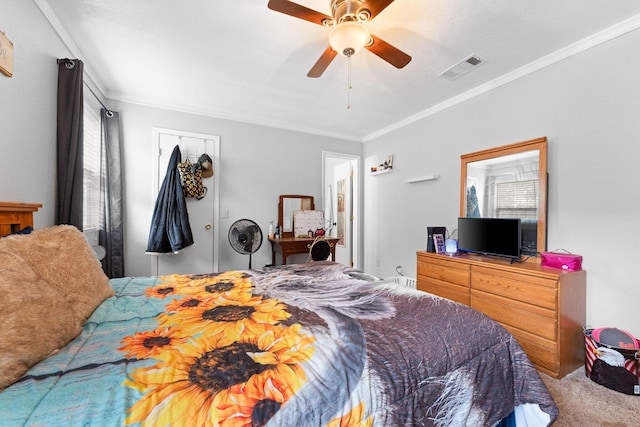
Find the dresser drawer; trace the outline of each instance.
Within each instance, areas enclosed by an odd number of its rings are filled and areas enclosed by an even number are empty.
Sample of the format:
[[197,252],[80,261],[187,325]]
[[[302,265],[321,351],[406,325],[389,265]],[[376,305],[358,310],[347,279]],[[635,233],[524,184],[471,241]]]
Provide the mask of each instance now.
[[556,282],[552,280],[533,277],[521,274],[493,270],[481,267],[471,266],[471,288],[529,304],[553,310],[557,310],[557,289]]
[[486,314],[503,325],[511,326],[549,340],[557,340],[557,311],[531,305],[516,301],[496,295],[472,289],[471,291],[470,306]]
[[456,284],[457,285],[462,286],[468,289],[469,285],[469,280],[470,270],[468,265],[462,264],[458,264],[445,260],[431,261],[427,262],[418,258],[417,265],[417,272],[418,276],[428,277]]
[[418,276],[417,287],[418,290],[426,292],[468,305],[470,301],[469,292],[468,288],[451,283],[424,276]]
[[556,274],[550,274],[542,272],[538,272],[538,274],[534,274],[534,271],[525,270],[521,273],[517,267],[509,266],[505,266],[502,268],[494,268],[482,265],[472,265],[471,268],[473,272],[496,276],[505,279],[509,279],[517,281],[521,281],[551,288],[556,288],[558,279]]
[[503,325],[516,339],[521,346],[535,365],[550,375],[555,376],[559,369],[558,346],[556,342],[544,339],[536,335],[507,325]]

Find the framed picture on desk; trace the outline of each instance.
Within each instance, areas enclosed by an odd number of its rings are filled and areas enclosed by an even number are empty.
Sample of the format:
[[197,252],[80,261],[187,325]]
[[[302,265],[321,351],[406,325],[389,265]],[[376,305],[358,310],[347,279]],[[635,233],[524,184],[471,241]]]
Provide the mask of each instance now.
[[309,231],[313,233],[318,229],[324,229],[324,211],[305,210],[294,211],[294,219],[293,223],[294,231],[294,237],[309,237],[313,237],[313,234],[310,236]]

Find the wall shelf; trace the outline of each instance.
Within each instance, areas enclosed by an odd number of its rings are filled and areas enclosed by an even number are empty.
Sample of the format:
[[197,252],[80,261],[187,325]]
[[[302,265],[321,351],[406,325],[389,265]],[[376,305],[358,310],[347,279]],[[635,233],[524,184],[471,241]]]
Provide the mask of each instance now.
[[[372,166],[370,174],[372,175],[385,174],[391,172],[393,167],[393,155],[389,155],[385,161],[380,163],[378,166]],[[376,169],[375,171],[372,169]]]
[[437,174],[430,174],[432,175],[427,175],[425,176],[407,179],[404,180],[405,183],[414,183],[426,181],[437,180],[441,177]]
[[388,169],[383,169],[375,171],[370,173],[372,175],[377,175],[384,174],[392,172],[392,168],[386,168]]

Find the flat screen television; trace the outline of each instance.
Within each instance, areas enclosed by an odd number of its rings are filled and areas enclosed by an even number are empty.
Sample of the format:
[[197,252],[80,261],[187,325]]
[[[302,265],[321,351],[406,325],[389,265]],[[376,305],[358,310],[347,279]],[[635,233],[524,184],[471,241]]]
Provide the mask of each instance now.
[[474,218],[460,217],[458,220],[458,249],[463,252],[469,252],[519,259],[521,251],[521,220],[514,218]]

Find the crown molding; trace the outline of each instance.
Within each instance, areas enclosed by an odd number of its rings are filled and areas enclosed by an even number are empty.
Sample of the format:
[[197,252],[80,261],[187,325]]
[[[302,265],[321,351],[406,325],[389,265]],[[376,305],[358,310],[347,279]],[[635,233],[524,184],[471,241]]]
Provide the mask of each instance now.
[[640,28],[640,14],[639,14],[563,48],[490,81],[440,103],[387,127],[371,133],[363,137],[363,142],[367,142],[386,134],[404,127],[466,101],[495,89],[576,55]]
[[147,99],[139,97],[133,97],[120,93],[109,91],[107,94],[108,99],[114,101],[177,112],[179,113],[192,114],[216,119],[232,121],[282,130],[301,133],[309,135],[314,135],[343,140],[363,143],[362,138],[356,135],[329,131],[322,129],[312,127],[298,126],[292,126],[285,123],[263,122],[256,120],[250,120],[244,117],[237,117],[232,115],[215,112],[204,109],[195,109],[189,106],[176,104],[169,105],[152,102]]
[[[355,135],[336,133],[315,128],[295,127],[270,123],[250,122],[243,118],[220,115],[205,111],[194,111],[193,109],[159,105],[143,100],[132,99],[120,94],[115,94],[108,91],[102,81],[89,65],[85,62],[84,69],[89,83],[103,98],[153,107],[201,115],[222,119],[248,123],[275,128],[365,143],[469,100],[555,64],[635,30],[640,29],[640,14],[639,14],[594,34],[481,85],[437,104],[431,107],[388,126],[361,137]],[[84,55],[63,26],[47,0],[32,0],[36,5],[73,56],[82,59]]]

